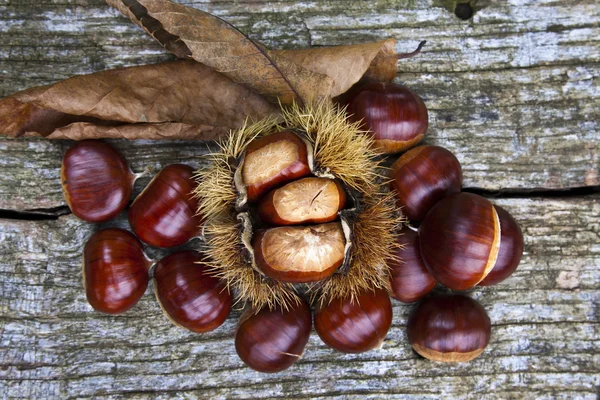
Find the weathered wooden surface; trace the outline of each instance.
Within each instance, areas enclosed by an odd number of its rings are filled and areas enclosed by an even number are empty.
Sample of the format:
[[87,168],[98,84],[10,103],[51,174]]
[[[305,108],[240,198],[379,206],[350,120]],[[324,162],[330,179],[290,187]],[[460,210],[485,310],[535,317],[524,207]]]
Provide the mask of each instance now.
[[[150,397],[219,398],[423,398],[597,398],[600,385],[600,180],[599,175],[600,132],[600,8],[597,0],[564,1],[550,0],[477,1],[481,8],[470,21],[460,21],[437,0],[373,1],[195,1],[180,1],[217,14],[270,46],[291,48],[361,42],[391,36],[399,38],[398,51],[411,51],[422,38],[429,41],[424,53],[415,59],[402,61],[398,78],[422,95],[430,110],[429,141],[452,149],[463,164],[466,187],[498,191],[497,203],[507,208],[523,225],[526,243],[524,260],[515,275],[499,286],[473,290],[473,296],[481,301],[493,321],[493,338],[483,357],[464,365],[435,364],[419,358],[406,343],[405,326],[410,307],[394,302],[394,324],[381,351],[348,356],[328,350],[314,333],[300,362],[286,372],[269,376],[246,369],[235,354],[232,337],[238,312],[233,314],[222,328],[207,335],[193,335],[175,327],[162,317],[150,289],[139,305],[124,315],[112,318],[95,312],[87,305],[81,285],[80,252],[87,237],[99,227],[79,221],[68,213],[55,220],[0,219],[0,398]],[[169,59],[168,55],[142,31],[98,0],[0,0],[0,96],[34,85],[50,83],[72,75]],[[1,138],[0,151],[0,210],[37,210],[51,214],[64,213],[59,179],[60,158],[70,142]],[[156,171],[172,161],[198,165],[209,144],[184,142],[112,141],[127,157],[135,171]],[[544,189],[563,189],[561,197],[544,197]],[[587,187],[587,197],[566,189]],[[124,216],[113,224],[125,226]],[[502,198],[519,191],[521,197]],[[138,193],[146,180],[135,185]],[[149,250],[155,257],[165,253]]]

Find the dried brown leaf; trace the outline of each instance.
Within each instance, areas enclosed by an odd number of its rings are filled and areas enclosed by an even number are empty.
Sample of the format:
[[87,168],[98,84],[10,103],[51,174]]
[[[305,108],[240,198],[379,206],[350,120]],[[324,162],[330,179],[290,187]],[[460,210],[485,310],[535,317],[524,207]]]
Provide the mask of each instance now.
[[329,76],[334,82],[331,93],[332,98],[345,92],[363,77],[384,81],[392,80],[397,75],[397,54],[395,50],[396,39],[388,39],[380,41],[355,45],[350,45],[294,50],[282,50],[274,52],[307,69]]
[[249,86],[273,102],[279,101],[284,104],[289,104],[294,101],[303,102],[330,96],[332,83],[329,77],[301,67],[276,53],[251,40],[229,23],[208,13],[167,0],[106,0],[107,4],[117,9],[141,27],[167,49],[181,58],[192,58],[226,75],[235,81]]
[[[95,136],[103,133],[113,135],[116,131],[108,127],[125,123],[153,123],[178,122],[188,125],[203,126],[202,131],[224,132],[241,127],[246,119],[257,120],[277,113],[278,109],[269,103],[261,96],[206,66],[192,61],[179,60],[159,64],[103,71],[92,74],[73,77],[53,85],[29,89],[0,100],[0,134],[20,136],[27,132],[47,136],[57,128],[64,127],[74,122],[90,122],[104,128],[95,130]],[[170,138],[197,136],[204,138],[204,134],[191,135],[191,129],[174,126],[166,130]],[[152,133],[154,129],[137,128],[128,128],[129,132],[138,132],[134,136]],[[91,132],[88,124],[84,130],[78,125],[69,131]],[[153,133],[150,138],[161,135]]]
[[[145,139],[152,140],[173,139],[213,140],[228,133],[229,129],[222,127],[217,127],[206,125],[192,125],[180,123],[133,124],[120,125],[116,126],[102,126],[91,123],[77,122],[58,128],[45,137],[51,139],[68,139],[77,140],[102,138]],[[23,136],[42,136],[38,133],[28,132]]]

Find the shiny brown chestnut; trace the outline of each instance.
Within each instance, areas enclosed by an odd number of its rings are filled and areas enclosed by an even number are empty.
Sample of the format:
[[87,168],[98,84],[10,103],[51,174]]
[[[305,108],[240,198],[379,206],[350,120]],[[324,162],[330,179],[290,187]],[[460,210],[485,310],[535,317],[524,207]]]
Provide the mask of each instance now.
[[345,239],[341,223],[337,222],[333,222],[325,224],[306,226],[286,226],[257,231],[252,238],[252,245],[257,266],[268,276],[279,281],[295,283],[310,282],[321,280],[332,275],[343,262],[345,254]]
[[95,310],[111,314],[118,314],[126,311],[135,305],[145,292],[149,280],[148,271],[152,263],[145,255],[140,241],[131,233],[122,229],[110,228],[99,231],[92,235],[85,245],[83,253],[83,281],[87,299],[89,303]]
[[429,297],[422,301],[413,311],[409,318],[407,325],[407,333],[408,339],[414,350],[422,356],[433,361],[450,362],[465,362],[473,359],[480,355],[488,344],[491,336],[491,322],[484,308],[476,301],[463,295],[443,295]]
[[300,358],[309,338],[312,322],[310,307],[302,299],[299,304],[293,304],[287,311],[279,308],[270,310],[267,306],[256,313],[249,309],[241,318],[235,337],[235,346],[237,354],[244,363],[253,369],[260,372],[271,373],[282,371],[288,368]]
[[311,172],[308,159],[309,155],[306,143],[299,137],[291,131],[283,131],[259,138],[251,142],[246,150],[241,171],[242,180],[247,192],[248,202],[255,202],[267,192],[274,188],[294,180],[310,175]]
[[501,282],[507,278],[515,271],[519,264],[521,259],[524,247],[524,239],[519,225],[511,215],[506,210],[499,206],[494,205],[500,221],[501,235],[500,247],[497,259],[495,265],[488,275],[479,283],[479,286],[490,286]]
[[471,288],[483,280],[495,265],[500,247],[501,229],[497,212],[491,202],[480,196],[468,193],[460,193],[445,198],[438,202],[427,215],[419,229],[419,241],[422,257],[428,270],[438,282],[454,290],[463,290]]
[[190,166],[179,164],[173,164],[165,167],[157,174],[143,191],[136,198],[129,209],[129,222],[136,235],[144,242],[156,247],[170,247],[180,245],[199,235],[201,219],[197,214],[198,202],[192,193],[196,183],[193,179],[193,170]]
[[327,178],[307,177],[287,184],[280,188],[272,190],[259,201],[257,210],[262,221],[272,225],[292,225],[329,222],[336,219],[339,211],[345,206],[346,196],[342,185],[338,182]]
[[396,153],[408,149],[421,141],[428,128],[428,113],[425,104],[418,95],[406,87],[390,82],[370,82],[356,89],[347,101],[347,112],[351,121],[362,121],[363,128],[370,131],[374,139],[376,148],[383,153]]
[[97,140],[84,140],[77,143],[67,150],[63,158],[61,168],[61,182],[66,201],[73,214],[84,221],[93,222],[101,222],[106,221],[114,217],[124,210],[130,198],[134,182],[137,177],[130,169],[125,159],[117,150],[107,143]]
[[460,193],[462,186],[462,176],[461,165],[454,155],[447,149],[437,146],[430,146],[424,145],[410,150],[400,157],[391,167],[391,189],[395,191],[397,204],[408,219],[414,222],[422,221],[428,211],[441,199],[455,193]]
[[362,291],[354,301],[347,299],[335,299],[330,303],[315,312],[315,329],[324,343],[330,347],[341,352],[350,353],[356,353],[365,352],[380,347],[384,340],[391,325],[392,317],[392,306],[388,293],[380,288],[373,291]]
[[176,325],[194,332],[202,333],[212,331],[221,325],[230,313],[233,298],[221,280],[208,274],[208,267],[200,253],[193,251],[184,251],[171,254],[158,262],[154,271],[155,287],[155,294],[158,302],[168,318]]
[[405,226],[401,231],[398,239],[403,248],[398,250],[396,254],[398,258],[389,262],[390,272],[390,281],[392,292],[392,297],[400,301],[407,303],[417,301],[431,291],[436,286],[436,281],[428,271],[421,257],[418,236],[417,232]]

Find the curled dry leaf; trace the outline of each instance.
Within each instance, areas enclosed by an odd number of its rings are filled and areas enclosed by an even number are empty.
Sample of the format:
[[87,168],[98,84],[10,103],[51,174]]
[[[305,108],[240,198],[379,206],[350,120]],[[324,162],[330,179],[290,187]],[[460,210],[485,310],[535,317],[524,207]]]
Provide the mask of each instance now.
[[226,75],[237,82],[245,84],[275,103],[279,100],[284,104],[289,104],[295,100],[300,103],[330,96],[332,81],[328,76],[303,68],[278,54],[251,40],[229,23],[208,13],[167,0],[106,0],[107,4],[117,9],[141,27],[167,49],[181,58],[192,58]]
[[[94,137],[112,137],[175,138],[204,137],[204,131],[207,138],[223,132],[241,127],[247,118],[258,120],[279,111],[261,96],[208,67],[192,61],[180,60],[158,64],[103,71],[88,75],[77,76],[48,86],[29,89],[0,100],[0,133],[11,136],[34,135],[49,136],[56,128],[63,128],[74,122],[86,122],[56,133],[55,138],[68,133],[71,138],[84,139],[86,131]],[[114,127],[125,123],[143,124],[135,127]],[[162,123],[151,128],[148,123]],[[94,130],[90,123],[97,125]],[[175,122],[183,124],[163,124]]]
[[395,50],[396,39],[388,39],[380,41],[362,44],[313,48],[307,49],[274,51],[278,54],[307,69],[329,76],[334,82],[330,93],[331,97],[338,96],[348,90],[357,82],[364,77],[382,81],[390,81],[396,76],[398,56]]
[[[180,123],[133,124],[129,124],[112,126],[104,126],[91,123],[78,122],[58,128],[45,137],[49,139],[70,139],[74,140],[106,138],[139,139],[157,140],[166,139],[176,139],[213,140],[227,133],[230,129],[223,127],[218,127],[207,125],[192,125]],[[28,132],[23,136],[40,136],[39,133]]]

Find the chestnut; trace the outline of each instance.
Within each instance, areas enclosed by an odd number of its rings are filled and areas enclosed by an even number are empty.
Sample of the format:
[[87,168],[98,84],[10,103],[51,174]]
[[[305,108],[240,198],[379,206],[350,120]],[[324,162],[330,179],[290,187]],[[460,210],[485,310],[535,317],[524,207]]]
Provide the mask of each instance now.
[[361,121],[363,129],[369,130],[373,137],[375,146],[380,152],[388,154],[400,152],[412,147],[421,141],[428,128],[428,114],[427,109],[421,98],[407,87],[390,82],[371,82],[358,87],[349,97],[347,101],[347,112],[351,121]]
[[252,246],[258,268],[268,276],[279,281],[295,283],[310,282],[321,280],[332,275],[343,262],[345,254],[345,239],[341,223],[337,222],[333,222],[325,224],[308,226],[285,226],[256,231],[252,239]]
[[124,210],[131,196],[132,189],[136,176],[130,169],[125,159],[117,150],[107,143],[97,140],[84,140],[77,143],[68,149],[63,158],[61,168],[61,180],[65,199],[73,214],[84,221],[93,222],[101,222],[106,221],[114,217]]
[[497,212],[491,202],[480,196],[469,193],[460,193],[445,198],[438,202],[427,215],[419,229],[419,241],[422,257],[428,270],[438,282],[454,290],[463,290],[468,289],[476,285],[484,279],[494,266],[498,255],[500,244],[500,224]]
[[263,222],[274,225],[289,225],[330,222],[336,219],[339,211],[345,206],[346,196],[344,190],[339,182],[326,178],[308,177],[287,184],[280,188],[271,191],[258,202],[258,213]]
[[242,181],[246,189],[248,202],[253,203],[270,190],[286,183],[310,175],[311,171],[308,159],[310,155],[306,143],[299,137],[291,131],[283,131],[262,137],[251,142],[246,150],[241,171]]
[[129,222],[132,229],[139,238],[146,243],[156,247],[171,247],[183,244],[193,237],[199,235],[201,219],[197,214],[198,202],[192,194],[195,184],[193,177],[193,170],[190,166],[179,164],[173,164],[165,167],[155,176],[144,190],[136,197],[129,210]]
[[417,222],[422,221],[428,211],[441,199],[455,193],[460,193],[462,186],[462,176],[461,165],[454,155],[447,149],[437,146],[430,146],[424,145],[410,150],[401,156],[391,167],[391,189],[395,191],[397,205],[402,208],[402,212],[410,221]]
[[288,368],[300,358],[309,338],[312,322],[310,307],[302,299],[298,304],[292,304],[286,311],[280,308],[270,309],[266,307],[255,313],[250,309],[242,316],[235,337],[235,346],[237,354],[244,363],[253,369],[260,372],[271,373],[282,371]]
[[463,295],[453,295],[430,296],[421,302],[412,312],[407,323],[407,334],[409,342],[415,351],[422,356],[433,361],[450,362],[463,362],[472,360],[481,354],[489,342],[491,334],[491,325],[490,320],[484,308],[476,301]]
[[494,267],[489,273],[479,284],[479,286],[490,286],[501,282],[507,278],[515,271],[519,264],[521,259],[524,247],[524,239],[520,228],[518,224],[510,214],[500,206],[494,205],[500,221],[501,233],[500,246],[498,256]]
[[224,283],[217,278],[208,274],[208,267],[200,253],[193,251],[184,251],[171,254],[158,262],[154,271],[155,287],[155,294],[158,302],[168,318],[176,325],[194,332],[202,333],[212,331],[221,325],[230,313],[232,302],[232,297]]
[[356,353],[368,351],[379,347],[383,342],[391,325],[392,319],[392,307],[390,299],[386,291],[381,289],[377,289],[373,291],[362,291],[354,300],[337,298],[327,305],[317,310],[315,314],[315,329],[324,343],[330,347],[344,353]]
[[149,280],[148,271],[152,263],[144,254],[141,242],[131,233],[123,229],[109,228],[97,232],[91,236],[85,245],[83,253],[83,281],[87,299],[90,305],[97,311],[112,314],[118,314],[126,311],[136,304],[145,292]]
[[436,281],[428,271],[424,263],[420,253],[419,241],[417,232],[404,226],[400,233],[398,241],[403,247],[396,252],[397,259],[392,260],[387,264],[390,268],[390,281],[392,292],[392,297],[402,302],[408,303],[417,301],[431,291],[436,286]]

